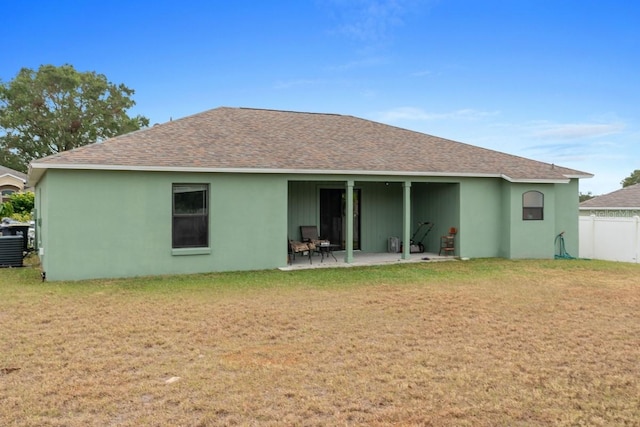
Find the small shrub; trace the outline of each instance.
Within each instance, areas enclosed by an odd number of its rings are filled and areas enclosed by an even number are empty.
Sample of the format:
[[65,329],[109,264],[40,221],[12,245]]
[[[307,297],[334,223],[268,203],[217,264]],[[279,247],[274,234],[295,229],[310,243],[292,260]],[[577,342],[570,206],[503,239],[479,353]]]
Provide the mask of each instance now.
[[14,213],[9,217],[12,219],[22,223],[29,223],[32,219],[32,214],[30,213]]
[[10,202],[6,202],[4,203],[0,203],[0,218],[9,217],[14,213],[12,204]]
[[30,216],[34,208],[35,202],[35,196],[33,192],[23,192],[19,193],[15,193],[10,196],[9,202],[12,206],[14,214],[27,214]]

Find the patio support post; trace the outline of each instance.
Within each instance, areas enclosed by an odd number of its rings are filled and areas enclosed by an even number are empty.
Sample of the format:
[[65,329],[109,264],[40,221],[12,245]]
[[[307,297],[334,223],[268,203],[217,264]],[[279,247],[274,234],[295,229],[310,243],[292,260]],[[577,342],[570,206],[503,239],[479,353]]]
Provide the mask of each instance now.
[[345,263],[353,263],[353,238],[354,218],[353,201],[354,181],[349,179],[346,183],[346,220],[345,253]]
[[402,235],[403,247],[401,258],[406,260],[410,258],[410,241],[411,219],[411,182],[406,180],[403,184],[403,231]]

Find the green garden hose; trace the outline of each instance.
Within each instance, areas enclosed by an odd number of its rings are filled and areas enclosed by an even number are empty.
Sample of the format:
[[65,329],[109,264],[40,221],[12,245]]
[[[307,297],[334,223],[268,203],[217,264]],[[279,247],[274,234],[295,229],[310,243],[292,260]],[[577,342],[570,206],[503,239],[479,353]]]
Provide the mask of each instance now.
[[565,248],[564,237],[563,238],[564,231],[557,235],[554,241],[554,246],[558,248],[558,252],[555,256],[555,259],[574,259],[576,258],[572,256],[566,252]]

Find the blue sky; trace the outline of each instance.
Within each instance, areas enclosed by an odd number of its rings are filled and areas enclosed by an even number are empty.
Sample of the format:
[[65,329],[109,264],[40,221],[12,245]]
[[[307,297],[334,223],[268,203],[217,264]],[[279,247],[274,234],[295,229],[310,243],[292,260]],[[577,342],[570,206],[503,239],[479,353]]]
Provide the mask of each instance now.
[[335,0],[136,1],[1,0],[0,9],[4,24],[0,27],[0,81],[10,81],[22,67],[36,68],[42,64],[71,64],[81,71],[96,71],[135,90],[133,114],[143,114],[157,124],[220,106],[264,108],[352,115],[596,174],[594,178],[581,180],[580,191],[604,194],[620,188],[620,182],[640,165],[640,2],[621,0]]

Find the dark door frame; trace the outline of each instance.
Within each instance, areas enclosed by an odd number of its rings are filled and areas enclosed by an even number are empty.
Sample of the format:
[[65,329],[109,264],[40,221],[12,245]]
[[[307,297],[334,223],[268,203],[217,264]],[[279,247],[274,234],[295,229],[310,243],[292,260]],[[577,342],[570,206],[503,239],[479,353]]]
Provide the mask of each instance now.
[[[326,238],[333,242],[340,244],[342,249],[346,249],[347,224],[346,217],[347,212],[346,205],[347,193],[345,188],[333,187],[327,187],[319,189],[319,213],[320,223],[319,232],[321,237]],[[354,222],[353,223],[353,249],[358,251],[361,247],[361,225],[360,221],[362,189],[354,188],[353,207]]]

